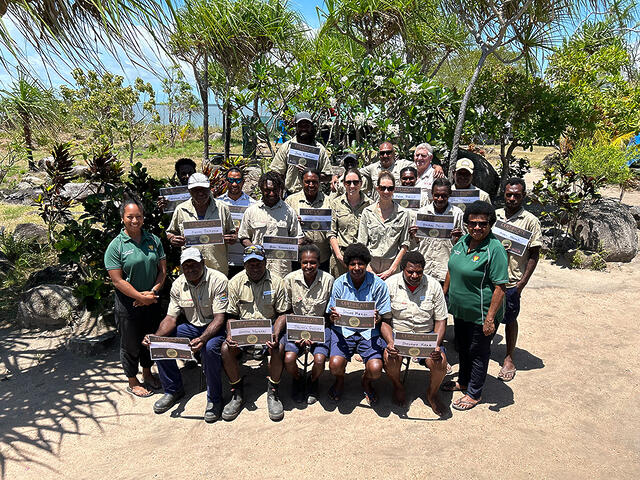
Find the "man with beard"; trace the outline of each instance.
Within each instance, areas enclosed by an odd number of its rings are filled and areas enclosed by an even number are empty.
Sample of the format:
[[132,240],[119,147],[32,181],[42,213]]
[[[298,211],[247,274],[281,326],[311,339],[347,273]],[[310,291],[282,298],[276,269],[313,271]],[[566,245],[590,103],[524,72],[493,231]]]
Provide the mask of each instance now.
[[300,177],[302,173],[308,167],[301,165],[292,165],[287,163],[292,142],[316,147],[320,148],[318,166],[315,168],[321,172],[321,181],[326,182],[332,180],[331,166],[327,152],[324,146],[315,141],[315,126],[309,112],[299,112],[294,118],[296,134],[292,139],[284,143],[277,151],[271,163],[270,169],[282,175],[285,180],[285,187],[287,194],[293,194],[299,192],[302,188]]
[[380,173],[386,170],[393,174],[394,179],[400,179],[400,172],[404,167],[413,166],[411,161],[403,159],[396,159],[396,155],[394,147],[391,142],[386,141],[379,145],[378,161],[364,167],[360,170],[363,177],[363,188],[371,199],[375,201],[378,200],[378,193],[376,187]]

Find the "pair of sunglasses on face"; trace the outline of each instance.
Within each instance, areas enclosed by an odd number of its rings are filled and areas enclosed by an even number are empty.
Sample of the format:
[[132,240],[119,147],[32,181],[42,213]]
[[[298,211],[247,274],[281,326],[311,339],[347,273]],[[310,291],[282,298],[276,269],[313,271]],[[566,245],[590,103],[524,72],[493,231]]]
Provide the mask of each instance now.
[[228,178],[225,180],[229,183],[234,184],[239,184],[244,180],[242,179],[234,179]]

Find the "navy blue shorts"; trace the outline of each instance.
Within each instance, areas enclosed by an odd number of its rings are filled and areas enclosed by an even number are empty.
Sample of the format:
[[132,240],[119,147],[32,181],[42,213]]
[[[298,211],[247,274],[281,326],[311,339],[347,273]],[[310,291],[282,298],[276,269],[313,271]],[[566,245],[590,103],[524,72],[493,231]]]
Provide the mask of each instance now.
[[518,291],[517,287],[513,287],[511,288],[507,288],[505,297],[506,301],[506,306],[504,315],[502,323],[507,324],[511,323],[517,320],[520,310],[520,301],[521,295]]
[[364,364],[371,359],[382,359],[384,351],[387,345],[382,336],[375,336],[368,340],[363,337],[360,333],[356,333],[346,338],[338,330],[331,329],[331,352],[330,356],[340,356],[345,358],[350,361],[353,354],[357,353],[362,357]]
[[[313,343],[310,348],[310,352],[315,356],[317,354],[321,354],[325,355],[325,357],[329,355],[329,347],[331,340],[331,330],[329,327],[325,327],[325,343]],[[301,353],[301,349],[293,342],[287,341],[286,333],[280,340],[280,344],[284,346],[285,352],[294,352],[298,355],[302,354]]]

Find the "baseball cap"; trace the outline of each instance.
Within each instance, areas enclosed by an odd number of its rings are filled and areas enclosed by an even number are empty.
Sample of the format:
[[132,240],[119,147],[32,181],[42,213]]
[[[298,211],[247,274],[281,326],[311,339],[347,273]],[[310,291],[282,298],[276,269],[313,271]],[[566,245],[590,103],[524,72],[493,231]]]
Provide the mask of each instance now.
[[294,118],[294,123],[296,124],[300,122],[301,121],[306,120],[313,123],[313,121],[311,115],[307,112],[303,111],[296,114]]
[[182,251],[180,259],[180,264],[184,264],[186,261],[191,260],[198,262],[201,262],[203,259],[201,252],[197,248],[193,247],[189,247]]
[[210,188],[210,183],[209,178],[205,175],[201,173],[194,173],[189,177],[188,184],[188,189],[197,188],[197,187]]
[[243,262],[246,262],[252,259],[256,259],[261,261],[265,259],[265,252],[264,248],[260,245],[250,245],[244,249]]
[[472,160],[465,158],[461,159],[456,162],[456,171],[463,169],[467,170],[471,173],[473,173],[474,169],[474,165]]

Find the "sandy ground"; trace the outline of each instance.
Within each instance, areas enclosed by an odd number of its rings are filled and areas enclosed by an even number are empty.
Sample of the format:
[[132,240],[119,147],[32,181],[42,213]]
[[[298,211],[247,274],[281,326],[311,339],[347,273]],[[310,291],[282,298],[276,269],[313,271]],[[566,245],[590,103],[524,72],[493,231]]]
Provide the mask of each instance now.
[[[284,375],[285,420],[276,424],[266,417],[265,367],[246,367],[249,403],[235,422],[209,425],[202,421],[206,393],[199,391],[199,370],[185,370],[187,397],[172,411],[160,416],[151,413],[156,398],[139,399],[126,394],[116,350],[90,359],[78,358],[61,348],[61,337],[55,333],[34,333],[6,328],[0,331],[1,360],[12,374],[0,384],[0,455],[3,479],[84,478],[291,478],[425,478],[430,474],[442,478],[637,478],[640,473],[640,415],[637,409],[640,365],[638,319],[640,308],[640,258],[629,264],[611,264],[608,272],[575,271],[543,260],[523,297],[521,331],[516,358],[519,370],[515,380],[505,385],[496,378],[504,351],[503,329],[496,336],[482,404],[469,412],[454,412],[439,420],[424,403],[426,371],[412,364],[407,383],[411,403],[408,411],[391,406],[391,383],[384,377],[378,384],[381,400],[375,410],[365,406],[358,386],[362,364],[350,364],[347,380],[347,394],[338,408],[325,397],[314,406],[298,410],[289,399],[290,380]],[[326,371],[320,384],[324,393],[332,380]],[[451,393],[441,396],[449,405]]]

